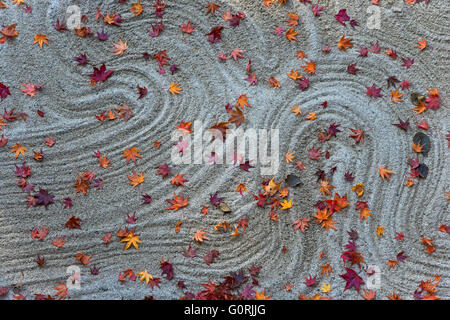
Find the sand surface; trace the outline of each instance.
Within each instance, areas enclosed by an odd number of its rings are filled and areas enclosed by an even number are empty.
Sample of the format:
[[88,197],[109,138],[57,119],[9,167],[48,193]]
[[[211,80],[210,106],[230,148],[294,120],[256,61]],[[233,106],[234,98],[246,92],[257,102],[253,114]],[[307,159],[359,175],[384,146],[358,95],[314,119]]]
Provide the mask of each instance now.
[[[23,282],[21,293],[31,298],[33,293],[54,294],[52,287],[67,280],[66,268],[75,262],[74,255],[81,252],[92,256],[92,264],[80,267],[83,274],[81,290],[70,290],[70,299],[141,299],[150,295],[157,299],[176,299],[184,294],[176,285],[178,280],[185,281],[188,291],[197,293],[208,280],[218,281],[230,272],[248,268],[253,264],[262,266],[257,289],[277,299],[297,299],[299,291],[309,296],[319,293],[322,281],[331,284],[330,296],[336,299],[361,299],[353,289],[344,292],[345,281],[338,276],[346,272],[340,256],[348,239],[347,231],[353,229],[359,232],[357,247],[368,263],[380,266],[382,283],[376,298],[384,299],[394,291],[405,299],[410,299],[422,280],[432,279],[438,273],[441,277],[438,296],[450,299],[450,243],[448,234],[437,231],[441,224],[450,224],[449,210],[445,195],[450,189],[448,150],[446,138],[450,121],[448,106],[450,29],[448,1],[432,0],[427,10],[423,2],[415,6],[404,5],[397,13],[383,0],[381,30],[366,28],[368,1],[330,1],[322,17],[314,18],[310,6],[291,0],[279,7],[265,8],[262,1],[217,1],[224,11],[244,11],[247,17],[234,29],[218,15],[205,15],[205,1],[168,1],[163,20],[165,28],[159,37],[151,38],[146,30],[158,20],[146,0],[143,15],[135,17],[128,10],[131,6],[112,1],[29,1],[34,11],[29,15],[8,1],[9,8],[0,10],[0,25],[17,23],[18,37],[0,46],[0,82],[11,86],[12,95],[0,102],[0,107],[28,113],[28,120],[11,123],[2,131],[10,141],[0,152],[0,287]],[[245,111],[245,128],[278,128],[280,132],[280,169],[274,180],[280,181],[293,172],[301,178],[303,185],[290,191],[295,206],[287,212],[280,212],[278,222],[269,220],[269,210],[257,207],[251,195],[242,196],[234,190],[242,181],[254,194],[260,189],[261,177],[258,165],[248,173],[227,165],[172,165],[173,174],[182,172],[189,181],[184,188],[176,188],[155,173],[157,165],[170,162],[171,134],[180,121],[202,120],[205,128],[227,119],[224,104],[233,103],[243,92],[247,94],[252,107]],[[437,112],[429,110],[419,117],[428,121],[432,147],[427,157],[420,156],[430,169],[429,177],[410,188],[403,185],[409,171],[408,158],[414,156],[411,146],[418,121],[408,94],[413,91],[425,93],[427,88],[439,88],[442,106]],[[351,206],[336,215],[337,231],[327,232],[314,222],[304,234],[293,231],[292,222],[315,213],[313,204],[323,199],[314,173],[321,167],[327,172],[337,164],[337,169],[330,181],[340,195],[347,193]],[[95,10],[119,12],[124,19],[121,27],[104,26],[111,39],[102,43],[95,37],[80,38],[71,32],[58,33],[52,25],[65,14],[67,6],[74,3],[80,6],[94,32],[100,31],[104,23],[95,21]],[[26,195],[17,185],[13,170],[24,161],[8,152],[18,142],[31,150],[44,150],[45,161],[37,163],[28,152],[25,160],[32,170],[29,182],[55,194],[55,205],[26,208]],[[302,93],[286,75],[291,69],[300,69],[301,61],[295,58],[300,48],[317,64],[317,73],[310,77],[310,88]],[[332,156],[319,162],[308,160],[308,149],[318,145],[317,133],[333,122],[340,123],[342,132],[323,146]],[[114,232],[126,225],[125,216],[135,212],[138,219],[136,226],[142,242],[138,251],[132,248],[125,252]],[[162,279],[161,288],[151,289],[138,281],[121,283],[117,279],[119,272],[129,268],[138,271],[145,269]],[[77,173],[92,169],[104,182],[104,190],[89,190],[87,195],[76,194],[73,186]],[[284,26],[289,10],[300,16],[298,42],[289,42],[285,37],[274,34],[275,27]],[[409,80],[412,84],[404,103],[394,104],[385,79],[394,75],[400,80]],[[144,61],[142,52],[153,54],[166,49],[171,62],[179,66],[178,73],[159,75],[155,60]],[[127,122],[122,119],[101,123],[94,116],[126,102],[136,115]],[[249,226],[237,239],[212,227],[224,219],[231,223],[247,217]],[[210,240],[198,245],[197,258],[189,259],[182,256],[196,230],[201,228],[209,232]],[[89,84],[92,67],[103,64],[116,71],[107,81],[94,87]],[[363,182],[367,191],[362,199],[357,198],[344,178],[346,170],[353,170],[356,182]],[[174,191],[189,197],[189,206],[177,212],[165,210]],[[209,204],[209,195],[217,191],[234,210],[227,216]],[[360,25],[354,29],[340,25],[333,16],[343,7]],[[373,215],[361,223],[353,204],[358,200],[368,201]],[[142,159],[127,166],[121,152],[132,146],[142,149]],[[33,99],[20,92],[22,82],[42,83],[44,87]],[[360,58],[356,50],[360,45],[368,47],[378,39],[382,53]],[[205,35],[216,25],[225,25],[222,42],[210,44]],[[145,172],[146,180],[140,189],[126,184],[132,170]],[[169,281],[162,277],[159,264],[163,257],[174,265],[175,278]],[[221,62],[216,56],[237,48],[244,50],[244,59]],[[344,53],[337,50],[336,43],[343,34],[354,39],[355,47]],[[51,232],[44,241],[32,240],[30,230],[45,224]],[[294,165],[285,163],[284,154],[290,151],[308,167],[301,174]],[[259,81],[256,86],[247,86],[245,69],[249,58]],[[349,136],[355,126],[366,129],[365,145],[357,144]],[[98,150],[109,155],[111,168],[101,169],[92,153]],[[370,99],[364,92],[373,83],[383,88],[384,99]],[[113,56],[111,42],[126,41],[129,47],[123,56]],[[213,248],[221,252],[217,262],[207,267],[202,257]],[[409,258],[392,270],[386,264],[402,250]],[[383,181],[378,175],[378,166],[386,165],[395,172],[390,181]],[[41,49],[32,43],[36,32],[49,36],[49,45]],[[429,256],[421,243],[422,235],[433,239],[437,250]],[[72,215],[81,218],[81,230],[64,228],[64,224]],[[192,35],[184,35],[178,28],[189,19],[197,27]],[[171,82],[179,82],[184,91],[181,95],[173,96],[167,90]],[[407,133],[392,125],[399,118],[412,122]],[[318,275],[319,284],[312,288],[306,287],[304,277]],[[409,70],[401,66],[400,57],[413,57],[416,61]],[[60,249],[51,244],[55,236],[64,236],[68,243]],[[422,52],[413,47],[422,36],[428,40],[428,48]],[[87,53],[89,64],[78,67],[73,57]],[[333,271],[329,278],[320,275],[320,265],[332,265]],[[281,89],[270,88],[266,80],[272,75],[280,81]],[[356,77],[346,72],[346,66],[356,62],[360,71]],[[138,101],[137,85],[148,87],[148,96]],[[384,54],[385,48],[395,48],[399,56],[395,61]],[[66,197],[73,198],[73,208],[64,210],[60,202]],[[141,206],[142,193],[149,193],[153,199],[151,205]],[[289,109],[298,103],[304,114],[296,118]],[[40,269],[35,262],[38,253],[46,258],[46,264]],[[317,121],[307,122],[303,115],[317,111]],[[113,232],[112,243],[104,245],[101,239],[108,232]],[[202,205],[210,206],[210,213],[204,219],[200,213]],[[43,143],[51,135],[56,145],[50,148]],[[90,275],[91,265],[101,268],[98,276]],[[379,224],[386,229],[381,239],[375,231]],[[180,233],[173,233],[178,220],[184,221]],[[283,289],[287,282],[296,285],[290,293]],[[395,240],[396,232],[404,233],[405,241]],[[328,55],[320,51],[328,45],[333,49]],[[155,140],[161,141],[161,149],[152,148]],[[37,108],[45,112],[44,119],[37,116]],[[327,257],[318,260],[322,249]],[[326,99],[329,108],[319,106]]]

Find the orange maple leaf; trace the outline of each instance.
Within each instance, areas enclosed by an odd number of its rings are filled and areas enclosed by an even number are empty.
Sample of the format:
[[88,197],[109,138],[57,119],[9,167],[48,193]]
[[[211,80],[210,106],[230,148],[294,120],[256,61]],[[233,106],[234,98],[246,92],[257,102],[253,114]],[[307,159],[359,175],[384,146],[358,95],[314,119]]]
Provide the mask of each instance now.
[[184,198],[182,194],[181,194],[178,196],[174,193],[173,199],[167,199],[167,203],[168,202],[173,205],[165,209],[168,210],[172,210],[177,211],[182,208],[187,206],[189,204],[188,197]]
[[418,48],[422,51],[427,47],[427,42],[425,38],[423,37],[422,36],[422,40],[418,40],[417,43],[419,44],[415,47]]
[[295,36],[299,33],[294,31],[294,27],[293,27],[289,29],[288,29],[285,34],[286,38],[290,41],[296,41],[298,40]]
[[293,160],[295,156],[294,157],[293,153],[287,152],[285,156],[286,163],[291,163]]
[[391,98],[394,103],[402,102],[404,101],[400,98],[405,95],[399,93],[399,89],[396,90],[391,92]]
[[90,260],[92,256],[87,256],[82,253],[77,253],[75,257],[76,259],[77,260],[84,265],[90,264],[91,262]]
[[308,112],[308,116],[307,116],[304,118],[310,121],[316,120],[316,112]]
[[271,296],[266,296],[265,293],[265,289],[260,293],[256,291],[255,292],[255,300],[270,300],[271,298]]
[[[0,118],[0,130],[3,130],[5,125],[6,126],[8,125],[3,118]],[[3,138],[3,135],[2,136]]]
[[369,208],[367,207],[360,209],[360,220],[361,222],[364,218],[367,222],[369,216],[371,216],[371,213]]
[[61,282],[58,286],[52,287],[58,291],[54,294],[54,296],[58,296],[58,299],[61,300],[65,299],[68,295],[68,289],[66,285],[62,283]]
[[42,34],[37,34],[34,36],[34,40],[33,44],[38,43],[40,47],[41,48],[42,48],[44,43],[47,45],[48,45],[48,41],[49,39],[46,35]]
[[385,178],[390,179],[390,174],[395,173],[391,170],[386,168],[386,166],[383,166],[379,168],[379,173],[380,177],[384,180]]
[[108,168],[110,165],[109,166],[110,160],[107,159],[107,157],[106,153],[104,157],[100,156],[99,157],[99,163],[102,168]]
[[413,144],[412,149],[417,153],[421,153],[424,145],[420,145],[419,141],[418,144],[415,144],[413,141]]
[[248,98],[246,94],[241,94],[237,100],[237,105],[238,105],[242,108],[240,109],[244,109],[244,106],[250,107],[249,103],[248,102]]
[[190,181],[184,178],[184,174],[176,174],[176,176],[171,179],[171,184],[178,186],[185,186],[184,182],[186,182]]
[[132,174],[132,176],[127,176],[130,181],[129,184],[135,187],[143,183],[145,179],[144,176],[144,174],[142,172],[138,175],[133,169]]
[[58,248],[63,246],[66,242],[64,241],[64,237],[59,238],[57,237],[56,236],[54,240],[52,240],[52,244],[57,247],[58,247]]
[[207,14],[210,13],[213,15],[215,15],[215,11],[220,8],[220,5],[217,4],[213,2],[208,3],[205,7],[207,8],[207,12],[206,12]]
[[134,14],[134,16],[139,16],[143,11],[143,7],[140,1],[141,0],[137,0],[139,1],[136,3],[132,3],[132,7],[128,10]]
[[373,300],[375,298],[376,292],[372,291],[373,290],[368,290],[368,291],[364,289],[364,295],[361,296],[366,300]]
[[133,147],[122,151],[124,155],[123,155],[121,159],[127,158],[126,159],[126,163],[128,164],[130,160],[134,161],[135,164],[136,162],[136,157],[142,159],[142,156],[138,153],[140,153],[140,150],[135,147]]
[[327,234],[330,228],[337,230],[335,226],[333,225],[337,222],[333,220],[332,219],[332,213],[327,211],[327,209],[323,209],[323,210],[318,209],[316,215],[312,215],[316,220],[317,223],[321,224],[321,227],[326,229]]
[[209,238],[208,238],[204,235],[208,233],[206,232],[201,229],[197,230],[193,237],[193,240],[199,242],[203,242],[205,240],[209,240]]
[[324,195],[331,195],[330,189],[331,190],[335,188],[335,186],[329,184],[329,181],[325,180],[322,180],[320,184],[320,192]]
[[10,152],[11,153],[15,152],[15,159],[17,159],[20,153],[24,158],[25,156],[25,152],[29,150],[24,146],[19,144],[15,144]]
[[345,35],[344,34],[338,43],[337,47],[338,45],[339,50],[343,50],[346,51],[348,47],[349,48],[352,48],[353,46],[354,45],[350,42],[354,39],[349,38],[345,38]]
[[314,62],[312,61],[308,62],[306,62],[307,65],[306,66],[302,66],[302,68],[310,74],[314,74],[316,71],[316,66]]
[[241,193],[241,196],[243,192],[248,192],[247,187],[246,189],[245,184],[242,183],[238,185],[236,189],[236,191]]
[[332,272],[332,267],[328,264],[319,267],[322,269],[321,272],[322,276],[324,274],[326,274],[327,277],[330,275],[328,274]]
[[6,37],[17,37],[19,33],[18,30],[14,29],[16,28],[16,24],[12,24],[9,26],[7,26],[3,28],[0,32],[1,33]]

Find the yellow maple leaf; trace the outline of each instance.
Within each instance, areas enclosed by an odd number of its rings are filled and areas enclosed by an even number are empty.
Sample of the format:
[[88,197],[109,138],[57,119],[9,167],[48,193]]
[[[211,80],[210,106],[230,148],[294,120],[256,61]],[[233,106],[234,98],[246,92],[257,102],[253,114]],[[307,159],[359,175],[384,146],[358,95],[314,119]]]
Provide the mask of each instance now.
[[383,225],[378,225],[376,232],[379,238],[382,236],[383,236],[383,231],[387,230],[381,226]]
[[15,159],[17,159],[20,153],[24,158],[25,156],[25,152],[29,150],[24,146],[19,144],[15,144],[10,152],[11,153],[15,152]]
[[352,191],[353,191],[358,195],[356,196],[361,197],[364,193],[364,186],[362,182],[352,187]]
[[183,89],[179,87],[179,83],[175,83],[173,81],[170,85],[169,90],[170,93],[172,93],[172,95],[179,94],[180,94],[180,93]]
[[281,207],[282,210],[286,210],[292,208],[293,206],[292,200],[291,198],[288,202],[285,198],[284,201],[280,203]]
[[129,249],[132,244],[134,246],[137,251],[138,249],[138,243],[141,243],[141,240],[140,240],[138,235],[135,235],[133,232],[129,232],[127,236],[120,241],[123,242],[127,242],[124,248],[124,250],[125,250]]
[[323,293],[327,293],[331,291],[331,284],[328,284],[328,285],[324,283],[322,283],[322,287],[321,290]]
[[148,270],[146,270],[135,273],[140,277],[140,282],[145,281],[147,285],[148,283],[149,285],[150,280],[153,280],[153,276],[146,271]]
[[269,196],[271,196],[278,192],[280,190],[281,182],[277,184],[274,182],[274,178],[272,178],[267,185],[262,185],[262,187],[267,194],[268,192]]
[[26,2],[23,0],[13,0],[13,4],[17,4],[15,5],[19,6],[24,3]]

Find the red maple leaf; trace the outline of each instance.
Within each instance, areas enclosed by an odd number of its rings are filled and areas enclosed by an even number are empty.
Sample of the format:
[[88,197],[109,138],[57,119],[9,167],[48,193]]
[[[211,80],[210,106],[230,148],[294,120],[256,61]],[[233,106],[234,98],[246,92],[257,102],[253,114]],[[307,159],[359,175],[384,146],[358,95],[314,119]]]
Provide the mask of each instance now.
[[105,64],[101,64],[100,68],[93,67],[93,72],[90,76],[91,80],[95,82],[100,82],[98,81],[104,82],[113,74],[114,70],[106,70],[106,68]]

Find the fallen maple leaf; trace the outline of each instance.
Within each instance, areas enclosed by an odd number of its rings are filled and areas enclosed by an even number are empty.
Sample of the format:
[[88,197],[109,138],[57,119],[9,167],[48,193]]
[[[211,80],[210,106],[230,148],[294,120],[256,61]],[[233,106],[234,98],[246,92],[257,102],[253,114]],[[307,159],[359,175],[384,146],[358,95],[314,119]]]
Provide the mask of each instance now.
[[296,220],[293,222],[294,228],[294,232],[295,232],[300,229],[302,233],[305,233],[305,229],[309,227],[308,221],[309,223],[310,219],[303,217],[302,219]]
[[33,44],[38,43],[40,47],[41,48],[42,48],[44,43],[47,45],[48,45],[48,41],[49,39],[46,35],[42,34],[37,34],[34,36],[34,40]]
[[170,85],[169,90],[169,91],[172,95],[179,94],[180,94],[183,89],[179,87],[179,84],[177,83],[172,82]]
[[353,46],[354,45],[350,42],[354,39],[349,38],[345,38],[345,35],[343,35],[339,41],[337,47],[338,45],[339,50],[344,50],[345,52],[348,48],[352,48]]
[[182,208],[187,206],[189,204],[188,197],[184,198],[182,194],[181,194],[178,196],[174,193],[173,199],[167,199],[166,201],[173,205],[165,209],[168,210],[172,210],[177,211]]
[[303,69],[310,74],[315,74],[316,70],[316,66],[314,62],[312,61],[308,62],[306,62],[306,66],[302,66]]
[[294,31],[294,27],[293,27],[289,29],[288,29],[285,34],[286,38],[290,41],[298,41],[298,40],[295,36],[299,33]]
[[66,285],[62,283],[61,282],[58,286],[52,287],[58,291],[54,294],[54,296],[58,296],[58,299],[61,300],[65,299],[68,295],[68,289]]
[[404,95],[399,93],[399,89],[396,90],[391,92],[391,98],[394,103],[402,102],[404,101],[400,98],[403,97],[403,96]]
[[123,54],[128,48],[127,43],[122,42],[121,38],[120,40],[119,38],[119,44],[117,44],[113,42],[112,43],[114,47],[114,49],[110,51],[112,52],[116,55],[123,55]]
[[15,144],[10,152],[11,153],[15,152],[15,159],[17,159],[20,153],[24,158],[25,156],[25,152],[29,151],[28,150],[25,146],[19,144]]
[[193,240],[199,242],[203,242],[205,240],[210,240],[204,235],[208,232],[205,232],[201,229],[197,230],[193,237]]
[[133,169],[132,174],[132,176],[127,176],[130,181],[129,184],[135,187],[143,183],[145,179],[144,176],[144,174],[142,172],[138,175]]
[[171,184],[178,186],[185,186],[184,182],[186,182],[190,181],[184,178],[184,174],[176,174],[171,180]]
[[185,24],[183,23],[181,27],[181,31],[185,33],[192,34],[195,30],[194,31],[195,26],[192,26],[190,21],[188,21],[187,24]]
[[135,164],[136,162],[136,157],[142,159],[142,156],[139,154],[141,151],[135,147],[132,147],[123,151],[123,155],[121,159],[127,158],[126,159],[126,163],[128,164],[130,160],[134,161]]
[[125,250],[129,249],[132,244],[134,246],[137,251],[138,249],[138,244],[142,242],[141,241],[139,238],[139,235],[132,233],[134,232],[129,232],[127,236],[125,238],[121,239],[121,242],[127,242],[124,248],[124,250]]
[[135,3],[132,3],[132,7],[128,10],[134,14],[134,16],[139,16],[143,11],[143,7],[140,1],[141,0],[139,0]]
[[385,178],[390,179],[390,174],[395,173],[391,170],[386,168],[386,166],[383,166],[379,168],[379,173],[380,177],[384,180]]
[[417,43],[419,44],[415,47],[418,48],[422,51],[427,47],[427,42],[425,38],[423,37],[422,36],[422,40],[418,40]]

